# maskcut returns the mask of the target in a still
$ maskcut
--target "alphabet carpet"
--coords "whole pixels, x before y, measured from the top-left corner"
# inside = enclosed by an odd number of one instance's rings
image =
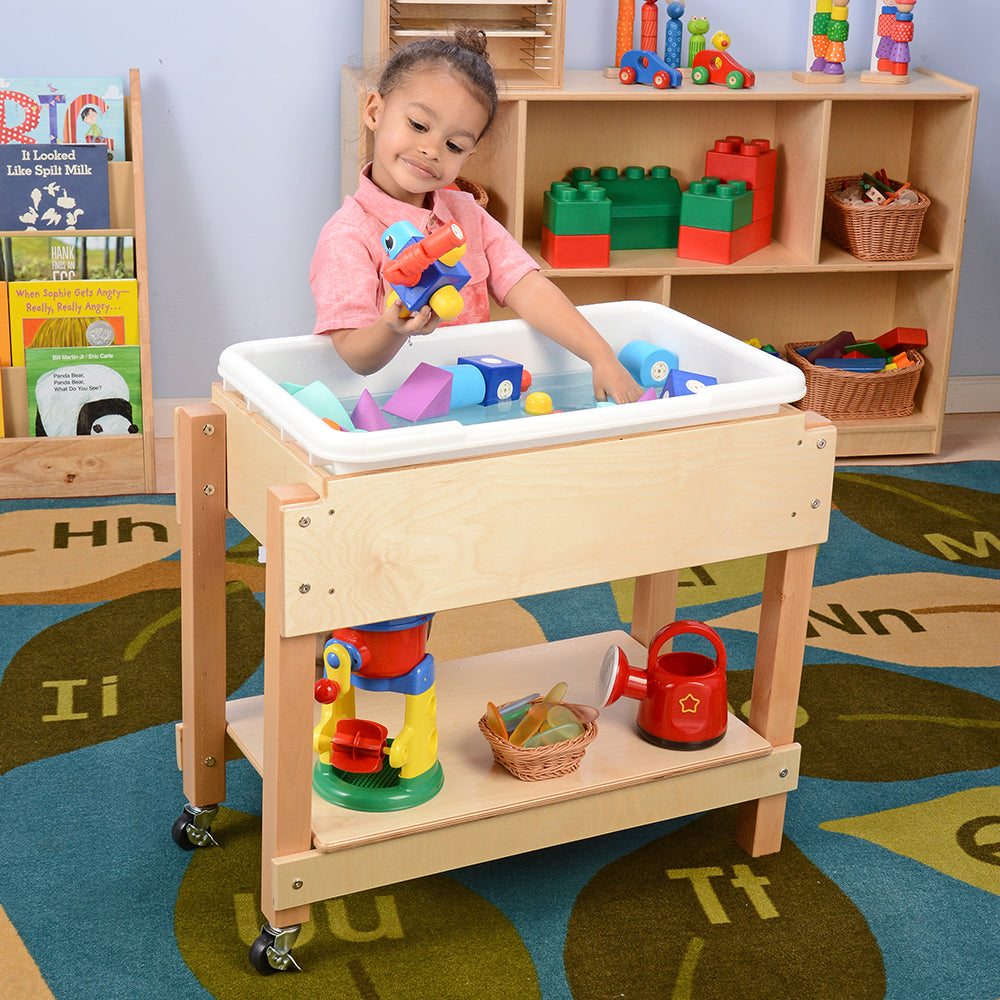
[[[179,536],[172,496],[0,502],[0,950],[7,965],[0,992],[7,1000],[184,1000],[321,996],[365,1000],[474,1000],[486,996],[547,1000],[800,1000],[998,1000],[1000,996],[1000,462],[837,469],[830,540],[819,549],[799,704],[800,780],[789,798],[781,853],[752,859],[734,844],[728,809],[687,817],[315,904],[293,953],[304,971],[261,978],[246,959],[259,929],[260,778],[244,761],[228,764],[228,796],[212,829],[221,847],[181,851],[169,834],[184,801],[174,750],[174,724],[180,714]],[[631,616],[629,581],[437,614],[430,649],[440,660],[628,626]],[[726,644],[730,710],[742,716],[749,697],[763,558],[687,569],[682,573],[678,615],[711,623]],[[227,623],[229,692],[238,696],[262,692],[263,573],[254,539],[232,520],[227,526]],[[572,679],[572,700],[591,700],[590,682]],[[624,701],[606,711],[635,712]]]

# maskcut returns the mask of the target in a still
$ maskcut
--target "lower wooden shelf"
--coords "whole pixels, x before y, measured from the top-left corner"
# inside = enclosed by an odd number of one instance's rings
[[[443,789],[428,803],[396,812],[359,812],[332,804],[313,793],[312,805],[313,851],[273,860],[281,874],[274,882],[279,907],[328,897],[652,822],[793,789],[797,782],[799,745],[775,749],[762,737],[731,715],[726,736],[715,746],[693,751],[666,750],[643,742],[634,730],[637,703],[626,699],[602,711],[598,733],[576,773],[535,782],[519,781],[493,762],[490,748],[476,726],[488,700],[504,702],[567,679],[570,699],[589,702],[604,653],[610,645],[621,645],[634,665],[646,662],[646,649],[624,632],[610,632],[437,664],[439,756],[445,776]],[[263,696],[227,702],[228,735],[257,770],[263,772]],[[401,698],[358,691],[358,715],[391,726],[392,713],[403,708]]]

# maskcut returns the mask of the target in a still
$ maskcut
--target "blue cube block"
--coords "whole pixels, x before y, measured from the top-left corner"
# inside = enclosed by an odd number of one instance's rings
[[[458,363],[474,365],[482,374],[486,383],[486,391],[481,405],[491,405],[499,402],[518,399],[520,395],[523,368],[521,364],[492,355],[458,357]]]
[[[662,395],[672,397],[697,393],[709,386],[718,384],[717,379],[709,375],[676,369],[669,371]]]

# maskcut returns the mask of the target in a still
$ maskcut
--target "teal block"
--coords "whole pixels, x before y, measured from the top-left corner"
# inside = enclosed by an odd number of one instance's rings
[[[555,182],[543,195],[543,225],[555,235],[604,235],[610,233],[612,204],[603,189],[593,183],[585,182],[576,187],[566,182]]]
[[[753,192],[747,190],[747,183],[743,181],[720,183],[718,179],[707,177],[698,182],[693,182],[681,198],[680,225],[725,232],[731,232],[750,224],[753,214]]]
[[[326,385],[322,381],[317,380],[295,392],[294,397],[316,415],[320,417],[332,420],[345,430],[355,430],[353,422],[345,407]]]

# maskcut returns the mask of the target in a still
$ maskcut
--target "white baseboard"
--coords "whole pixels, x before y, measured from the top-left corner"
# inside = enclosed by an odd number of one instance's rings
[[[980,413],[1000,411],[1000,375],[988,375],[986,376],[975,376],[953,377],[949,378],[946,402],[946,413]]]
[[[949,379],[946,403],[946,413],[1000,412],[1000,375],[978,376],[953,377]],[[195,398],[154,399],[154,425],[157,437],[172,437],[173,411],[177,406],[210,403],[210,397],[193,397]]]

